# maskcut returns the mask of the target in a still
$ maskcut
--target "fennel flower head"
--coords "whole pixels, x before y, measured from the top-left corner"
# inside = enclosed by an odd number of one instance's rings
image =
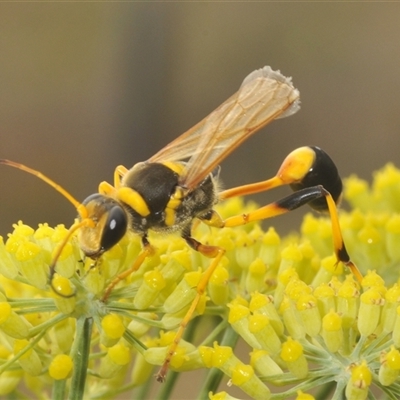
[[[56,272],[49,283],[50,266],[56,252],[68,233],[64,226],[51,227],[43,223],[35,230],[19,221],[6,239],[0,241],[0,395],[12,398],[97,399],[129,398],[258,399],[357,399],[400,398],[400,292],[398,268],[400,261],[400,172],[392,164],[375,173],[372,185],[354,176],[346,179],[344,196],[352,211],[340,211],[340,225],[349,254],[364,276],[360,283],[343,265],[337,263],[333,254],[331,222],[329,218],[306,214],[300,232],[281,238],[273,228],[264,229],[255,222],[242,227],[218,229],[196,226],[193,235],[203,243],[218,246],[227,250],[195,304],[198,286],[212,261],[189,248],[183,239],[176,236],[149,235],[155,253],[146,258],[137,271],[122,278],[104,301],[103,295],[110,282],[133,265],[141,252],[140,239],[130,233],[96,262],[82,256],[76,234],[71,235],[56,263]],[[256,208],[254,204],[245,203],[239,198],[224,202],[218,209],[223,218]],[[171,356],[166,382],[160,386],[153,376],[163,363],[178,330],[184,334]],[[181,385],[187,371],[196,371],[195,381],[189,391]],[[189,322],[184,320],[190,307],[194,308]]]

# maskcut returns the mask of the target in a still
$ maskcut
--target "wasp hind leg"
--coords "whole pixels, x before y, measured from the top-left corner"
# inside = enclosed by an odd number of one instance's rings
[[[349,267],[358,280],[362,281],[362,275],[350,258],[345,247],[339,223],[336,204],[340,202],[342,191],[342,182],[335,164],[328,154],[318,147],[314,146],[304,146],[294,150],[285,158],[275,176],[268,180],[241,186],[226,190],[218,194],[221,200],[237,196],[242,196],[265,191],[284,185],[290,185],[294,192],[293,194],[252,212],[228,218],[222,225],[231,227],[245,224],[249,222],[266,219],[291,211],[307,204],[317,211],[329,211],[332,226],[334,250],[338,261]],[[222,222],[218,220],[215,226],[220,227]]]
[[[224,227],[233,227],[243,225],[252,222],[271,218],[289,212],[318,199],[325,198],[332,225],[333,242],[335,254],[338,262],[345,264],[353,273],[359,282],[363,279],[362,275],[356,266],[351,260],[344,243],[339,223],[336,204],[331,195],[322,185],[318,185],[311,187],[303,188],[280,200],[269,204],[254,211],[228,218],[224,222]]]
[[[182,236],[188,244],[191,247],[205,256],[213,259],[209,267],[204,272],[196,288],[196,295],[180,324],[173,341],[169,347],[166,356],[162,365],[156,376],[157,381],[164,382],[169,366],[178,346],[186,327],[190,321],[198,305],[200,300],[206,289],[208,283],[213,273],[219,264],[225,252],[225,250],[217,246],[205,245],[199,242],[188,234],[183,234]]]

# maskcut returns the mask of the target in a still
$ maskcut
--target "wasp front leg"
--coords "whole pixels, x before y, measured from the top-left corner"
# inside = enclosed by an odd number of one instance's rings
[[[143,249],[139,254],[130,268],[123,272],[119,274],[109,283],[104,292],[102,298],[103,303],[106,301],[117,284],[123,280],[128,277],[139,269],[146,259],[148,257],[154,254],[154,249],[147,239],[147,236],[142,236],[142,243]]]
[[[121,186],[121,182],[124,175],[128,172],[127,168],[121,165],[120,165],[115,169],[114,174],[114,186],[105,181],[101,182],[99,185],[98,191],[100,194],[113,196],[116,192]]]

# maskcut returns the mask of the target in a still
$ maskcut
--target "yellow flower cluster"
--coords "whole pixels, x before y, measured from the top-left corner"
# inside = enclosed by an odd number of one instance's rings
[[[300,234],[281,239],[272,227],[265,231],[257,224],[219,230],[198,226],[193,234],[202,242],[226,248],[226,253],[215,271],[171,360],[169,375],[158,396],[164,399],[170,398],[176,372],[199,370],[204,384],[198,393],[191,393],[192,398],[235,399],[231,387],[236,386],[249,397],[255,399],[288,399],[307,400],[318,398],[366,399],[373,387],[397,399],[400,393],[400,291],[398,269],[400,257],[400,172],[390,164],[376,174],[372,186],[353,176],[346,181],[345,199],[353,206],[351,212],[341,214],[340,222],[349,254],[365,276],[361,284],[334,259],[330,219],[306,215]],[[64,226],[52,228],[44,224],[35,230],[19,222],[5,242],[0,241],[0,396],[12,395],[16,398],[28,391],[33,397],[70,398],[113,398],[126,391],[139,398],[146,398],[155,384],[154,367],[162,364],[184,316],[196,296],[196,287],[211,261],[190,249],[180,237],[149,236],[157,252],[145,260],[137,272],[120,282],[104,302],[102,297],[110,281],[132,265],[140,252],[140,240],[130,233],[96,263],[81,256],[76,235],[71,237],[57,262],[54,278],[49,282],[49,266],[59,245],[69,232]],[[241,213],[255,206],[235,199],[226,202],[219,210],[223,217]],[[236,350],[238,340],[247,353],[249,357],[239,357]]]

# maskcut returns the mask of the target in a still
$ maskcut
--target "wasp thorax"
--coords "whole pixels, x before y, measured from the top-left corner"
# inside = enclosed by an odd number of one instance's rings
[[[129,213],[133,231],[143,236],[150,230],[162,232],[183,231],[188,228],[195,217],[200,217],[209,211],[216,202],[216,192],[213,178],[211,173],[195,187],[188,190],[182,184],[183,178],[182,173],[186,163],[178,162],[167,162],[163,163],[140,163],[136,165],[124,176],[121,187],[117,190],[117,198]]]
[[[117,201],[110,197],[100,194],[93,194],[84,200],[83,205],[85,205],[88,213],[88,219],[94,222],[94,226],[83,226],[80,230],[78,236],[80,246],[85,255],[92,258],[96,258],[100,256],[120,241],[126,232],[128,225],[128,217],[125,211]]]

